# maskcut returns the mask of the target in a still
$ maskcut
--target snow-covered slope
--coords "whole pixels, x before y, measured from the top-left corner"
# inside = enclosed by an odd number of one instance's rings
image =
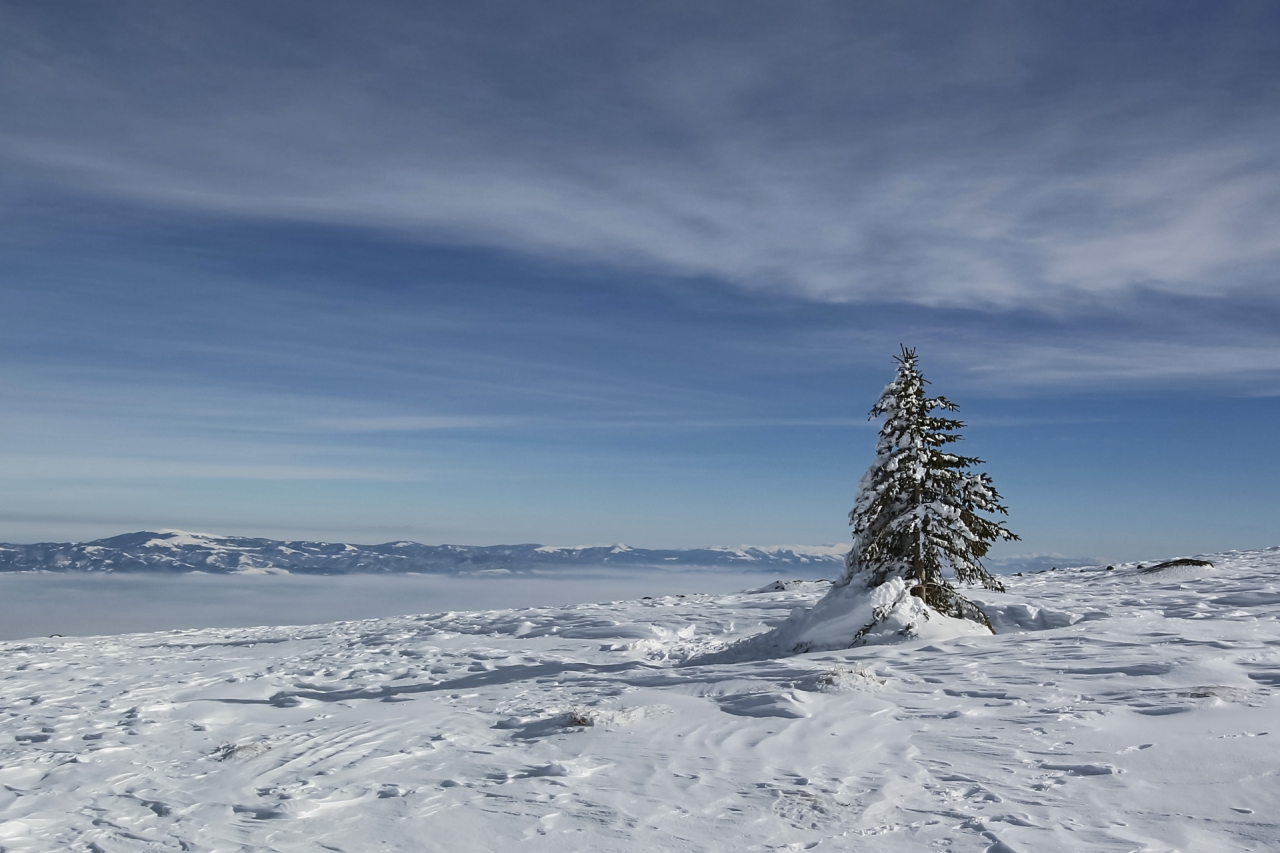
[[[221,536],[168,530],[156,532],[137,532],[84,543],[0,544],[0,571],[168,572],[332,574],[406,572],[445,573],[503,570],[515,571],[564,566],[758,566],[763,569],[789,566],[840,571],[848,546],[788,546],[657,550],[633,548],[624,545],[559,548],[534,544],[489,546],[427,545],[404,541],[373,545],[309,542],[287,542],[256,538]]]
[[[1280,549],[1213,556],[1214,567],[1079,569],[1012,578],[1007,594],[977,593],[1000,633],[735,663],[692,665],[688,662],[784,621],[793,608],[812,605],[827,585],[813,582],[774,584],[754,594],[676,597],[553,608],[443,614],[296,628],[216,630],[0,644],[0,845],[7,851],[544,851],[1188,851],[1276,850],[1280,838]]]

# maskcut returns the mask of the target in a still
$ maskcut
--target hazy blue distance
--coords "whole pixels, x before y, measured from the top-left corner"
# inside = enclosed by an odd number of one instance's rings
[[[0,540],[69,540],[166,527],[288,538],[684,546],[837,542],[875,437],[865,413],[888,378],[899,342],[917,347],[935,388],[961,404],[969,451],[984,457],[1023,538],[1000,553],[1058,553],[1121,560],[1277,544],[1280,389],[1280,58],[1280,7],[1252,3],[1010,4],[360,4],[49,4],[0,6]]]
[[[563,605],[589,601],[634,600],[646,595],[657,597],[697,593],[718,594],[762,587],[769,579],[749,572],[636,570],[618,569],[557,572],[540,576],[472,577],[413,575],[350,576],[237,576],[122,574],[0,574],[0,641],[55,635],[86,636],[214,627],[231,628],[264,625],[301,625],[415,614]]]

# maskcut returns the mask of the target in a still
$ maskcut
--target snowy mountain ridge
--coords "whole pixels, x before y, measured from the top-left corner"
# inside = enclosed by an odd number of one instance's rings
[[[572,566],[609,566],[632,567],[665,566],[715,567],[724,566],[772,568],[786,566],[839,570],[848,546],[749,546],[690,549],[642,549],[622,545],[555,547],[532,544],[482,546],[428,545],[404,540],[373,545],[277,540],[163,530],[129,533],[84,543],[0,544],[0,572],[31,571],[82,572],[141,572],[239,574],[463,573],[481,571],[527,571]]]

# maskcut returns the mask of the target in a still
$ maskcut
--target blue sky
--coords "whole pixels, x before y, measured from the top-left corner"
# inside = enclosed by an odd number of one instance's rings
[[[159,526],[293,538],[682,546],[843,542],[855,485],[870,460],[876,426],[865,420],[901,342],[916,347],[934,388],[960,403],[968,451],[984,457],[1022,538],[1002,553],[1056,553],[1112,560],[1280,544],[1280,429],[1280,6],[1257,3],[763,3],[188,4],[0,3],[0,540],[68,540]]]

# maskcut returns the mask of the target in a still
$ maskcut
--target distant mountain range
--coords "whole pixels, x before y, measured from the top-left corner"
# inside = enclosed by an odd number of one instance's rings
[[[485,546],[431,545],[402,541],[373,545],[290,541],[165,531],[130,533],[85,543],[0,544],[0,572],[35,571],[113,573],[128,572],[238,574],[345,574],[426,573],[439,574],[523,572],[570,567],[721,567],[806,570],[806,575],[818,571],[832,577],[841,570],[847,546],[742,547],[663,550],[632,548],[624,545],[562,548],[532,544]]]

